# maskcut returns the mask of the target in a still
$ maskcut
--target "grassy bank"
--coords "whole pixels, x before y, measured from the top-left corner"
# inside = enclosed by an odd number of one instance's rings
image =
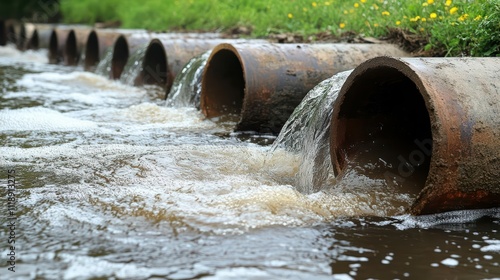
[[[252,36],[266,36],[276,33],[294,33],[308,36],[325,32],[337,36],[348,33],[353,33],[373,37],[384,37],[396,30],[404,37],[418,38],[422,50],[435,54],[455,56],[461,55],[484,56],[500,56],[500,0],[331,0],[327,1],[285,0],[281,1],[259,0],[132,0],[125,1],[109,0],[105,1],[91,0],[61,0],[61,9],[66,22],[75,22],[92,23],[99,21],[120,20],[125,28],[145,28],[153,30],[226,30],[239,26],[244,26],[252,30]]]

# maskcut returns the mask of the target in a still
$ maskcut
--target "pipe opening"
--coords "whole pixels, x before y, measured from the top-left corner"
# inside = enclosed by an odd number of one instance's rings
[[[7,41],[7,30],[6,25],[4,20],[0,20],[0,45],[2,46],[6,45]]]
[[[26,33],[26,29],[24,24],[21,24],[19,28],[20,28],[18,40],[17,45],[19,50],[24,48],[24,45],[27,39]]]
[[[228,114],[233,114],[240,115],[242,110],[245,87],[245,82],[243,68],[238,57],[233,51],[226,49],[221,49],[212,55],[207,64],[202,83],[202,109],[204,114],[210,118]]]
[[[57,32],[54,30],[52,30],[49,41],[49,63],[50,63],[54,64],[59,62],[58,59],[58,43]]]
[[[99,46],[97,33],[93,30],[89,35],[86,44],[85,54],[84,69],[88,71],[89,70],[90,70],[98,64],[100,58],[99,57]]]
[[[77,65],[78,61],[77,41],[76,36],[74,30],[71,30],[68,35],[65,47],[65,59],[66,65],[68,65],[72,66]]]
[[[114,46],[111,67],[111,74],[113,79],[119,79],[123,71],[129,57],[129,47],[126,38],[122,35],[120,35],[116,40]]]
[[[39,48],[39,38],[38,31],[35,29],[33,32],[32,37],[30,39],[29,43],[27,47],[29,49],[38,50]]]
[[[164,48],[162,44],[159,40],[152,40],[146,50],[142,66],[142,70],[140,75],[139,80],[136,80],[136,84],[141,85],[139,84],[157,85],[163,88],[166,88],[167,78],[168,73],[167,66],[167,57]]]
[[[423,189],[429,172],[432,150],[432,137],[430,117],[423,97],[416,85],[412,80],[396,69],[385,66],[378,66],[356,75],[349,87],[343,88],[340,94],[344,98],[340,100],[335,114],[332,129],[332,155],[336,173],[341,175],[352,167],[364,169],[369,177],[377,179],[385,179],[387,185],[403,187],[405,191],[416,195]]]

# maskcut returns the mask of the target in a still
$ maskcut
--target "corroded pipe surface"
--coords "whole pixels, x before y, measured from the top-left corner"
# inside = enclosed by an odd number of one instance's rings
[[[56,28],[52,30],[49,41],[49,53],[48,51],[49,59],[49,63],[54,64],[58,64],[64,60],[64,53],[66,42],[70,31],[71,30],[67,29]]]
[[[498,79],[500,68],[498,58],[412,58],[402,59],[379,57],[363,63],[351,73],[341,90],[334,106],[331,128],[330,151],[335,173],[342,175],[349,162],[356,162],[363,146],[369,143],[372,147],[364,152],[363,157],[377,158],[387,164],[379,175],[389,184],[403,184],[410,181],[415,182],[418,196],[407,211],[415,215],[435,213],[459,209],[500,207],[500,83]]]
[[[70,30],[66,40],[66,43],[64,47],[64,61],[65,65],[74,66],[78,64],[80,60],[82,54],[84,50],[86,41],[91,30],[87,28],[76,28]]]
[[[252,131],[277,134],[293,111],[307,93],[311,89],[320,82],[336,73],[353,68],[367,59],[381,55],[406,56],[404,52],[392,45],[380,44],[258,44],[239,45],[221,44],[213,50],[205,68],[202,80],[201,105],[202,112],[209,118],[229,114],[235,114],[241,117],[236,129],[242,131]]]
[[[133,53],[139,48],[148,44],[149,44],[153,38],[164,40],[175,39],[214,39],[220,37],[220,33],[156,33],[138,32],[130,34],[124,34],[118,37],[115,42],[113,48],[113,54],[111,66],[111,79],[119,79],[123,71],[129,57]]]
[[[86,42],[85,53],[84,69],[87,71],[93,71],[105,53],[108,48],[112,47],[116,40],[120,34],[115,32],[104,30],[92,30],[89,34]]]

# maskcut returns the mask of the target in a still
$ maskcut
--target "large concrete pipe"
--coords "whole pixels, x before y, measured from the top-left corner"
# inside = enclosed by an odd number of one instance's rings
[[[86,41],[91,30],[87,28],[76,28],[70,30],[66,41],[64,52],[64,61],[65,65],[73,66],[78,65],[82,54],[84,50]]]
[[[264,44],[240,45],[222,44],[214,48],[205,68],[202,80],[201,105],[202,112],[210,118],[228,114],[240,115],[240,119],[235,129],[242,131],[253,131],[277,134],[293,111],[307,93],[311,89],[320,82],[336,73],[353,68],[367,59],[382,55],[404,56],[407,54],[392,45],[386,44]]]
[[[70,30],[68,29],[54,28],[51,33],[49,41],[49,50],[48,54],[49,58],[49,63],[54,64],[58,64],[64,60],[64,52],[66,43]]]
[[[0,19],[0,46],[5,46],[7,43],[7,26],[5,21],[6,20]]]
[[[111,66],[111,79],[119,79],[122,73],[130,55],[134,53],[139,48],[148,44],[151,40],[155,38],[163,40],[176,39],[213,39],[220,38],[220,33],[133,33],[131,34],[125,34],[118,37],[115,42],[113,48],[113,54]]]
[[[386,164],[373,175],[386,180],[388,186],[406,187],[406,182],[412,182],[412,188],[416,188],[416,198],[407,211],[416,215],[470,208],[500,207],[500,83],[498,77],[500,66],[498,58],[402,58],[378,57],[363,63],[354,70],[343,85],[334,107],[331,126],[330,151],[335,173],[341,175],[347,171],[347,166],[363,158],[372,158]]]

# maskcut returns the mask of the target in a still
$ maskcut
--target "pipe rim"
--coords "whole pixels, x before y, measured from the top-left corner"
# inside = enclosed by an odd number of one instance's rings
[[[215,46],[208,59],[202,75],[201,94],[200,107],[203,114],[209,118],[216,117],[228,114],[235,114],[239,116],[240,120],[244,109],[244,99],[246,95],[246,86],[247,80],[244,60],[238,50],[233,44],[223,43]],[[231,69],[228,69],[228,64],[221,61],[225,56],[232,60],[230,65]],[[236,91],[229,89],[232,85],[224,84],[227,82],[236,82]],[[220,73],[217,71],[220,66],[226,73]],[[227,105],[227,101],[234,103]],[[214,107],[223,107],[221,110]]]
[[[99,38],[97,32],[93,29],[89,34],[87,38],[85,50],[85,54],[84,69],[86,70],[90,70],[93,68],[92,67],[96,66],[100,59],[99,54]]]
[[[126,38],[124,35],[120,35],[115,41],[114,45],[111,66],[111,75],[112,79],[119,79],[129,58],[129,46]]]
[[[440,106],[434,102],[432,88],[429,92],[425,85],[425,78],[420,76],[419,73],[412,69],[412,65],[406,63],[404,59],[383,56],[368,60],[356,67],[346,80],[340,91],[336,102],[335,102],[332,116],[330,136],[330,155],[335,175],[341,174],[346,166],[345,160],[348,158],[346,150],[341,150],[347,146],[338,139],[345,137],[346,131],[342,132],[342,121],[339,120],[343,111],[348,93],[360,86],[363,77],[374,75],[384,75],[382,70],[394,72],[389,74],[388,79],[393,74],[406,79],[414,85],[416,91],[410,94],[418,94],[422,100],[422,104],[417,105],[419,110],[423,110],[422,114],[425,114],[428,118],[426,123],[427,127],[424,127],[430,138],[430,142],[425,139],[420,139],[421,143],[430,143],[428,159],[427,166],[425,173],[425,180],[419,184],[419,196],[429,185],[429,183],[436,175],[434,171],[437,164],[435,155],[437,151],[441,151],[441,143],[436,139],[445,139],[445,131],[443,131],[439,124],[440,117],[435,109]],[[407,157],[415,150],[408,150],[408,153],[400,155]],[[361,97],[366,96],[371,96],[372,93],[362,94]],[[371,73],[377,70],[377,74]],[[407,103],[406,106],[413,107]],[[363,110],[358,107],[358,111]]]
[[[141,71],[138,84],[156,85],[166,89],[169,78],[170,72],[168,68],[168,59],[167,54],[163,45],[160,40],[156,39],[152,39],[148,45],[143,59]]]

